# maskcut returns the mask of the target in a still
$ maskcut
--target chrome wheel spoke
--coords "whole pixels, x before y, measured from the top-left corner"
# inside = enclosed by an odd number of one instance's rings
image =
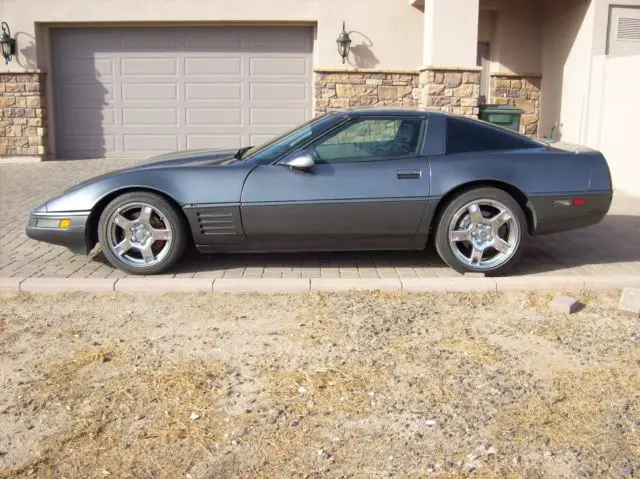
[[[457,230],[450,233],[450,237],[451,241],[457,242],[470,241],[471,239],[471,232],[470,228],[465,230]]]
[[[130,250],[133,246],[129,239],[125,237],[125,239],[113,247],[113,250],[116,255],[121,256],[122,256]]]
[[[472,250],[471,255],[469,259],[471,264],[474,265],[479,265],[481,262],[483,257],[484,251],[483,249],[479,249],[474,246]]]
[[[141,210],[138,219],[138,221],[148,226],[150,226],[151,215],[153,211],[153,210],[150,206],[146,205],[144,205]]]
[[[113,217],[112,221],[118,226],[124,230],[125,230],[125,234],[129,233],[129,230],[131,226],[131,222],[126,218],[123,216],[119,214],[118,214]]]
[[[139,250],[146,265],[147,264],[152,263],[155,259],[155,257],[152,250],[150,245],[143,247]]]
[[[480,207],[477,203],[472,203],[468,208],[468,212],[471,218],[472,224],[476,225],[480,223],[484,220]]]
[[[165,229],[153,229],[152,231],[152,235],[154,240],[162,240],[167,241],[172,239],[172,237],[171,230]]]
[[[511,245],[506,241],[501,238],[495,236],[493,246],[496,250],[502,254],[507,255],[509,254],[511,249]]]
[[[503,210],[498,214],[491,219],[490,221],[494,230],[497,231],[500,227],[509,222],[512,218],[511,214],[507,211]]]

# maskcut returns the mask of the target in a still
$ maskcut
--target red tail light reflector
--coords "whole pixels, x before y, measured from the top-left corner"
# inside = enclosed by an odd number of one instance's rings
[[[575,206],[584,206],[586,203],[586,199],[584,198],[575,198],[572,200],[572,204]]]

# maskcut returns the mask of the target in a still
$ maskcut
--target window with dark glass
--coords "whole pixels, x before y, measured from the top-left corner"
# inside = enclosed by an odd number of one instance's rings
[[[474,152],[497,150],[509,150],[527,148],[533,148],[539,146],[536,142],[530,139],[512,132],[490,125],[486,125],[477,121],[454,118],[447,118],[447,135],[446,144],[447,154]]]

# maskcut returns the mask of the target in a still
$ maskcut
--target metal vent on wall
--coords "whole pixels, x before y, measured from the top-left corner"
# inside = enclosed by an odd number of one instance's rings
[[[640,41],[640,18],[636,18],[620,17],[618,23],[617,37],[616,40],[621,41]]]

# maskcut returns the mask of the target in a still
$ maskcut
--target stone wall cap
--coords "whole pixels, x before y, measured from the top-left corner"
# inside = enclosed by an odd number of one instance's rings
[[[421,66],[419,69],[420,72],[425,71],[449,71],[470,72],[478,72],[482,71],[482,67],[468,67],[456,66],[434,65],[428,66]]]
[[[353,74],[362,73],[378,73],[401,74],[407,74],[416,75],[420,72],[416,69],[395,69],[373,68],[329,68],[318,68],[314,69],[314,73],[355,73]]]
[[[41,74],[46,73],[46,71],[41,69],[25,69],[21,70],[8,70],[0,71],[0,75],[18,75],[25,74],[23,75],[30,74]]]
[[[498,77],[519,78],[542,78],[543,74],[525,73],[500,72],[494,72],[490,73],[491,78],[492,77]]]

